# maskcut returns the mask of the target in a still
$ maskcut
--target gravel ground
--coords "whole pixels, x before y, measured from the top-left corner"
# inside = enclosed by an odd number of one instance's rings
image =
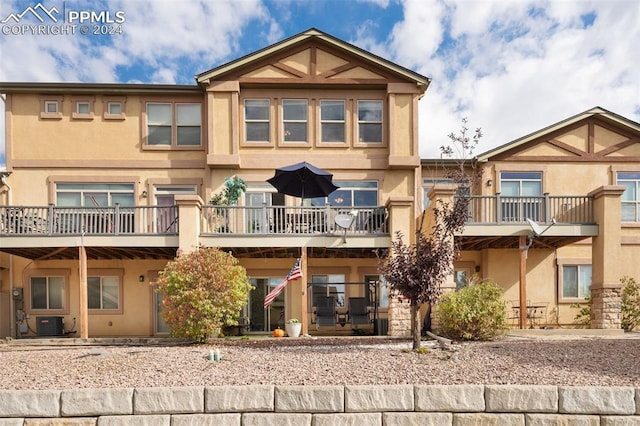
[[[589,337],[553,339],[510,337],[494,342],[453,344],[450,349],[441,349],[432,341],[422,342],[429,349],[425,354],[409,351],[411,344],[409,340],[374,337],[273,339],[221,340],[205,345],[163,346],[77,346],[69,347],[0,345],[0,377],[2,389],[56,389],[270,384],[281,385],[360,385],[383,384],[520,384],[594,386],[640,386],[640,334],[618,338]],[[206,360],[212,348],[219,348],[222,358],[219,362]]]

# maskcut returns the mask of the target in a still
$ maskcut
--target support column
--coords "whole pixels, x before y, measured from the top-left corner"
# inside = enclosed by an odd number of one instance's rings
[[[79,311],[80,333],[80,339],[88,339],[88,311],[87,266],[87,258],[85,246],[80,244],[79,249]]]
[[[389,212],[389,216],[387,221],[390,235],[393,240],[397,237],[396,232],[402,232],[405,244],[411,243],[415,227],[414,222],[415,218],[413,214],[413,197],[392,197],[387,202],[385,206]],[[388,335],[400,337],[411,337],[411,323],[410,304],[402,299],[401,295],[395,294],[389,294],[388,319]]]
[[[179,250],[184,253],[193,251],[198,247],[199,243],[201,216],[201,209],[204,201],[197,195],[176,195],[175,200],[178,207],[179,245]]]
[[[301,331],[302,335],[308,334],[308,294],[307,283],[308,277],[307,273],[308,269],[307,256],[307,247],[301,247],[301,268],[302,272],[301,285],[301,319],[302,327]]]
[[[594,198],[594,219],[599,228],[597,236],[592,238],[592,279],[591,294],[592,298],[591,319],[591,328],[598,329],[619,329],[621,325],[621,292],[622,288],[619,264],[621,249],[621,197],[626,187],[620,186],[603,186],[587,194]]]
[[[526,328],[527,311],[526,294],[527,259],[528,249],[527,236],[521,235],[519,239],[520,262],[519,263],[519,321],[520,329]]]

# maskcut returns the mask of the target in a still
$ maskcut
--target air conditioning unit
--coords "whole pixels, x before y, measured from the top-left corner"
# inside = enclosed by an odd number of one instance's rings
[[[42,317],[38,316],[40,317],[36,317],[36,332],[37,336],[64,336],[64,322],[63,317],[56,316],[52,316]]]

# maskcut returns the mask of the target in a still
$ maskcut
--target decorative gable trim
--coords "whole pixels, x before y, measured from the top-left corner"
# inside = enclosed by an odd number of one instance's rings
[[[478,156],[478,161],[507,160],[511,161],[534,162],[539,161],[578,162],[582,161],[595,162],[609,162],[613,160],[623,162],[640,161],[640,125],[632,121],[598,107],[588,111],[502,146]],[[544,150],[545,146],[552,149]],[[553,150],[557,154],[550,154]]]

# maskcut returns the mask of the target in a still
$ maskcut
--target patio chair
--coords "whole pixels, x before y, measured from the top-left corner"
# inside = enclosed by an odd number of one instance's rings
[[[348,304],[348,315],[349,321],[352,326],[362,325],[366,325],[370,323],[370,312],[368,308],[366,298],[364,297],[350,297]]]
[[[316,300],[315,313],[315,317],[316,327],[327,326],[334,326],[335,328],[337,315],[336,308],[336,302],[335,297],[318,297]]]

